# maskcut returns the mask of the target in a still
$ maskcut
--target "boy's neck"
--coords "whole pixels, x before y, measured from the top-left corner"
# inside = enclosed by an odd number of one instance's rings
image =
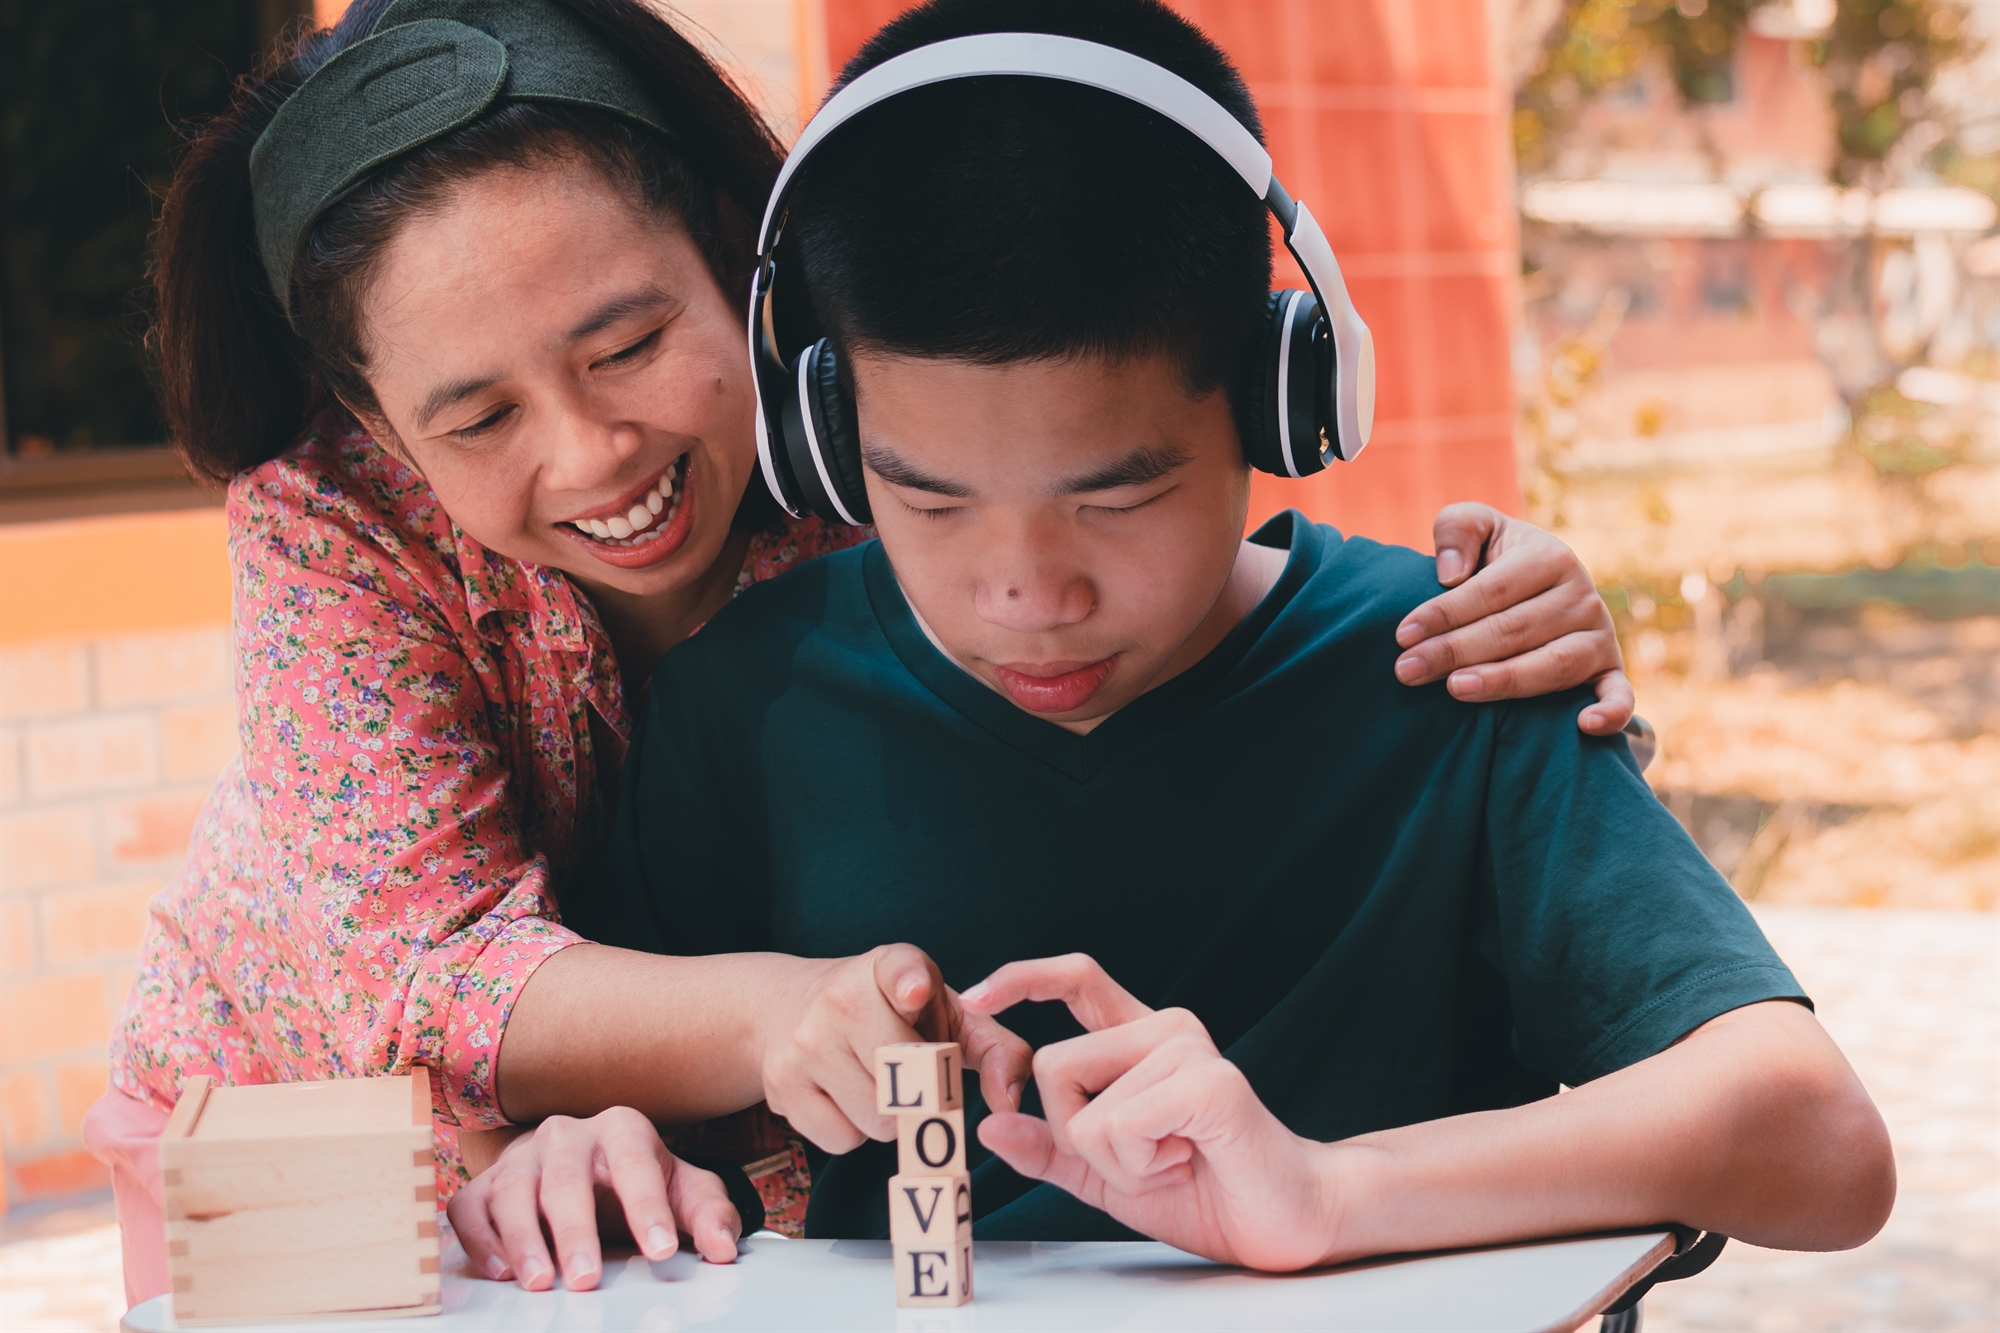
[[[1240,543],[1232,570],[1210,611],[1167,662],[1140,698],[1197,664],[1255,609],[1281,577],[1290,552],[1244,540]],[[930,643],[946,660],[1018,709],[1019,705],[984,676],[968,667],[946,646],[905,593],[904,599],[915,621]],[[1081,720],[1041,719],[1079,735],[1088,734],[1119,710],[1115,709],[1098,716]]]

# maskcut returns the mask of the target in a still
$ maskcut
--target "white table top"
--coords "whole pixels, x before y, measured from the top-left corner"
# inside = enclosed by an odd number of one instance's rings
[[[892,1330],[897,1333],[1050,1333],[1060,1330],[1490,1330],[1532,1333],[1577,1329],[1673,1251],[1670,1233],[1650,1232],[1440,1254],[1280,1276],[1223,1267],[1156,1243],[1070,1243],[980,1242],[975,1249],[975,1301],[962,1308],[900,1310],[894,1305],[888,1242],[751,1239],[735,1265],[705,1265],[684,1252],[656,1265],[638,1257],[609,1260],[598,1291],[536,1293],[462,1275],[463,1252],[447,1241],[442,1316],[406,1321],[366,1320],[235,1326],[233,1333],[298,1329],[299,1333],[543,1333],[550,1330]],[[161,1333],[175,1328],[168,1296],[134,1306],[120,1326],[129,1333]]]

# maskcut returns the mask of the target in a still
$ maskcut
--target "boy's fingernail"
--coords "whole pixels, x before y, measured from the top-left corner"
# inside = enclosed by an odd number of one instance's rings
[[[508,1271],[506,1262],[498,1256],[489,1256],[484,1265],[490,1280],[501,1281],[506,1279]]]
[[[983,1002],[991,993],[991,989],[987,982],[983,981],[962,992],[961,999],[968,1002],[977,1003]]]
[[[656,1224],[647,1232],[648,1255],[659,1256],[674,1244],[674,1237],[665,1227]]]
[[[1009,1082],[1005,1090],[1005,1094],[1009,1109],[1018,1110],[1021,1104],[1021,1100],[1024,1084],[1020,1081]]]
[[[520,1278],[522,1285],[532,1289],[548,1275],[548,1271],[544,1264],[538,1259],[531,1259],[523,1265]]]
[[[572,1256],[567,1276],[572,1283],[594,1276],[598,1270],[598,1264],[595,1259],[582,1252]]]
[[[1395,673],[1398,679],[1405,683],[1414,683],[1422,677],[1424,665],[1422,659],[1415,655],[1406,655],[1398,660],[1395,665]]]
[[[1437,569],[1439,582],[1449,583],[1457,578],[1463,565],[1463,559],[1459,552],[1454,549],[1447,548],[1439,553],[1437,559]]]

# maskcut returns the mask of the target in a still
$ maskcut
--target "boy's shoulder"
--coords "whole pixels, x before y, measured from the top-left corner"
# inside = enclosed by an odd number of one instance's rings
[[[748,586],[694,634],[666,654],[655,673],[656,698],[660,686],[721,675],[738,687],[754,683],[761,669],[787,674],[799,644],[827,632],[850,633],[868,611],[861,570],[868,551],[877,544],[872,540],[805,560],[780,574]]]
[[[1331,526],[1310,521],[1296,511],[1286,511],[1259,528],[1251,540],[1290,547],[1303,577],[1292,591],[1273,631],[1290,646],[1303,647],[1302,636],[1316,652],[1348,645],[1370,653],[1398,654],[1393,632],[1412,609],[1444,591],[1436,579],[1434,559],[1415,550],[1359,536],[1345,536]]]

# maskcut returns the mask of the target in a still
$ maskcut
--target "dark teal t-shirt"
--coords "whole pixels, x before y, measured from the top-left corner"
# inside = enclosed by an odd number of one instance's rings
[[[615,828],[597,862],[564,890],[566,923],[601,942],[676,955],[764,949],[832,958],[903,940],[927,950],[957,989],[1011,960],[1085,951],[1148,1005],[1190,1008],[1286,1125],[1318,1141],[1536,1099],[1651,1056],[1708,1019],[1753,1001],[1804,997],[1741,903],[1644,784],[1622,739],[1589,739],[1573,723],[1587,692],[1481,707],[1394,681],[1395,625],[1438,588],[1430,559],[1285,515],[1254,538],[1291,554],[1273,591],[1207,658],[1079,737],[1017,708],[943,658],[914,621],[879,542],[822,558],[749,591],[662,662],[628,759]],[[987,1239],[1120,1239],[1133,1234],[1062,1192],[1021,1179],[973,1143],[976,1234]],[[809,1235],[883,1236],[894,1145],[873,1144],[816,1166]],[[1003,1020],[1037,1046],[1078,1031],[1059,1005],[1018,1007]]]

